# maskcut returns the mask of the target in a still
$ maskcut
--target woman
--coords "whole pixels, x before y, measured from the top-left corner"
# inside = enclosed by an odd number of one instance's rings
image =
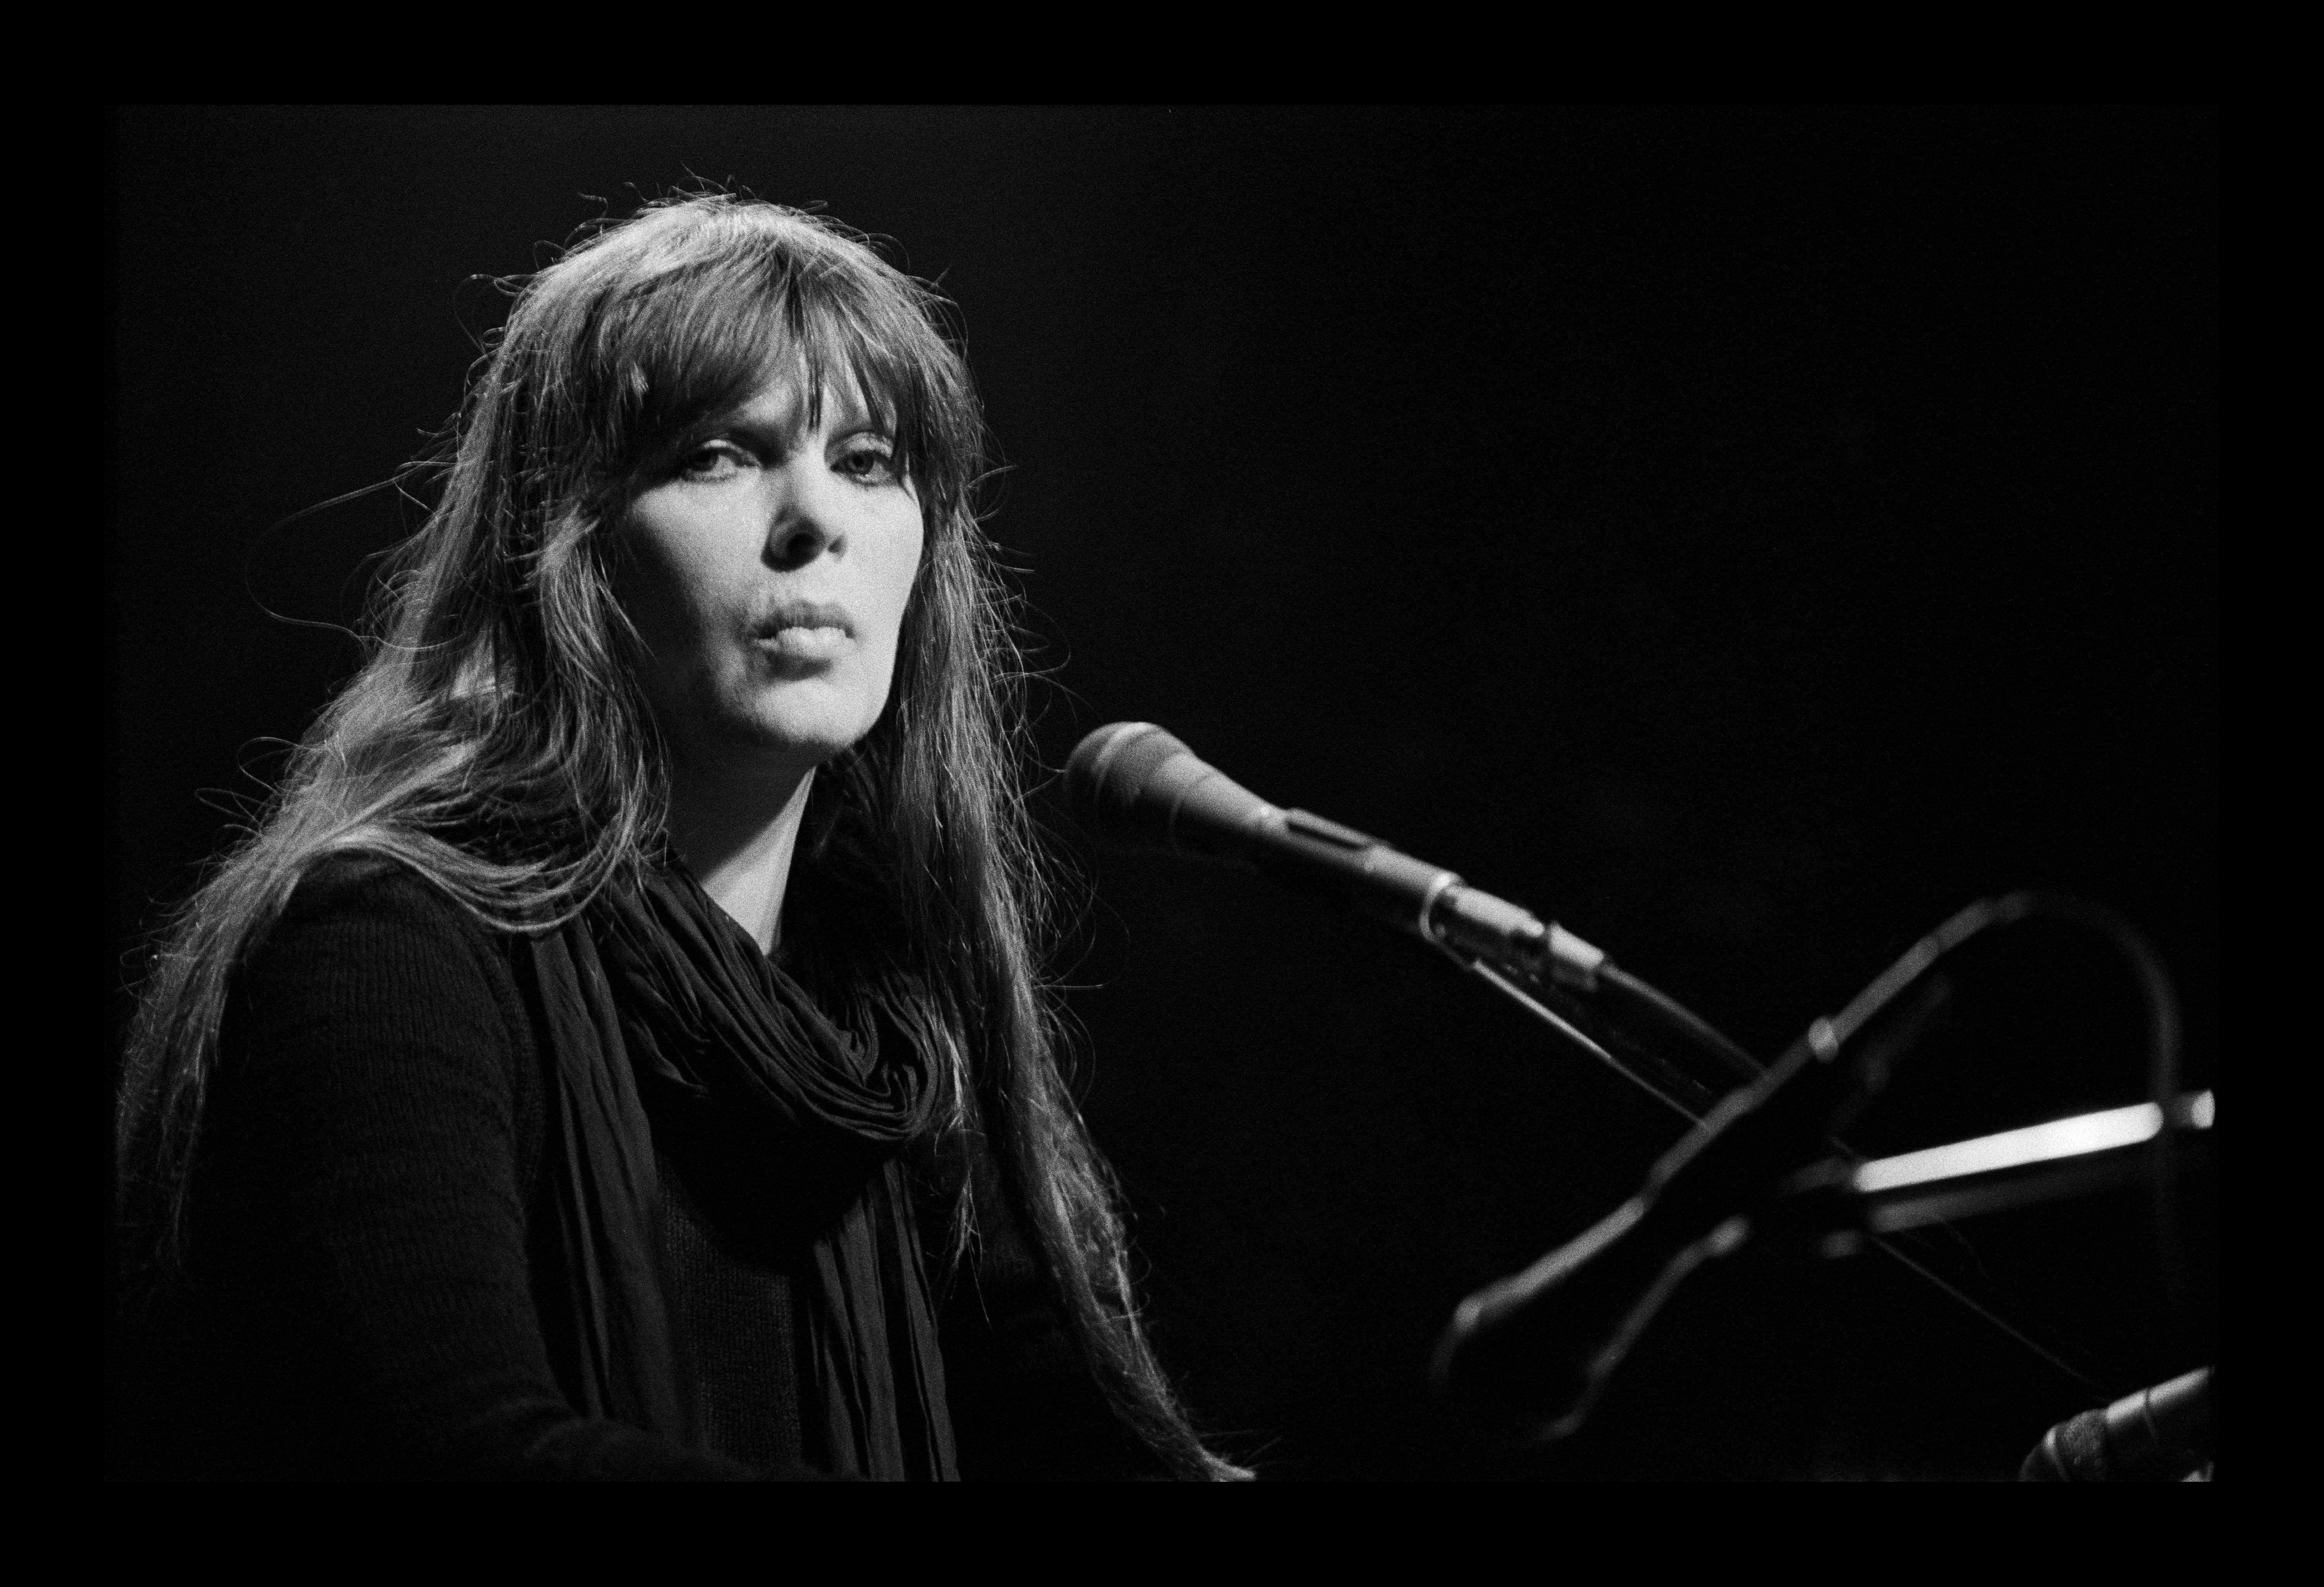
[[[1045,887],[1014,777],[1013,656],[988,549],[971,511],[982,433],[965,366],[938,328],[941,301],[833,225],[775,206],[707,196],[651,207],[575,251],[525,286],[461,413],[438,507],[384,586],[377,650],[300,745],[273,805],[175,922],[141,1007],[121,1108],[122,1186],[140,1361],[128,1398],[136,1469],[184,1473],[591,1477],[1242,1475],[1198,1443],[1141,1334],[1107,1179],[1057,1076],[1057,1020],[1038,972]]]

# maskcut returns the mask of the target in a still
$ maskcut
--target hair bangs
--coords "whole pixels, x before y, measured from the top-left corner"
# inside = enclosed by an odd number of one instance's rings
[[[873,263],[804,218],[784,217],[771,227],[752,216],[742,237],[705,235],[707,226],[680,242],[709,254],[677,261],[603,307],[586,383],[611,398],[588,409],[595,475],[616,492],[660,465],[777,379],[796,379],[807,393],[808,423],[820,424],[824,402],[836,391],[855,395],[894,442],[899,466],[913,476],[929,507],[949,506],[964,494],[976,429],[960,410],[972,405],[957,355],[930,324],[918,284]]]

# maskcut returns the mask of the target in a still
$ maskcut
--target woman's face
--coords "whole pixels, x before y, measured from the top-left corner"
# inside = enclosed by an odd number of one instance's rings
[[[892,441],[853,388],[827,387],[818,425],[809,428],[805,388],[796,375],[771,381],[634,502],[618,532],[617,593],[647,646],[642,687],[679,770],[776,776],[807,770],[856,743],[881,715],[893,676],[899,627],[923,548],[924,522],[915,487],[894,467]]]

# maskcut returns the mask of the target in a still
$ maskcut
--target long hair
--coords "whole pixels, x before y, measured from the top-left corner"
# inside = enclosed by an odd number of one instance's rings
[[[1025,812],[1020,665],[1007,594],[974,511],[984,429],[944,300],[828,219],[714,193],[659,203],[599,232],[522,285],[437,457],[441,498],[377,586],[365,663],[303,737],[263,813],[167,926],[131,1032],[118,1121],[120,1193],[129,1246],[159,1271],[179,1258],[187,1182],[231,979],[309,869],[327,855],[362,853],[400,861],[496,931],[539,931],[572,919],[605,889],[632,886],[660,851],[668,803],[667,759],[634,678],[641,642],[613,595],[612,533],[638,489],[699,429],[749,397],[776,358],[791,360],[813,404],[833,378],[850,379],[887,422],[927,514],[927,550],[906,610],[890,705],[870,734],[816,778],[793,898],[816,912],[808,981],[839,997],[885,994],[949,1076],[952,1128],[984,1130],[1102,1385],[1126,1421],[1185,1476],[1247,1476],[1204,1449],[1155,1360],[1139,1322],[1113,1187],[1061,1079],[1062,1022],[1043,964],[1054,889]]]

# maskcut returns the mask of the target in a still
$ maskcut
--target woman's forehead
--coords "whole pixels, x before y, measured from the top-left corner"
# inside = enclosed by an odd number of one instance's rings
[[[838,362],[811,371],[804,355],[794,350],[771,359],[748,393],[733,408],[734,416],[757,425],[791,431],[811,428],[848,428],[888,419],[890,404],[874,401],[859,373],[849,363]]]

